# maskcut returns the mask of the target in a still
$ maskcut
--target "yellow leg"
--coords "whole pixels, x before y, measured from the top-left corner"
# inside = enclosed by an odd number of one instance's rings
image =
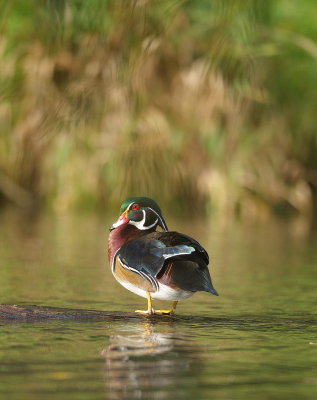
[[[178,301],[174,301],[172,304],[172,305],[171,309],[167,310],[157,310],[156,309],[155,314],[170,315],[173,314],[176,308]]]
[[[148,308],[146,311],[140,310],[136,310],[135,312],[139,314],[150,315],[154,315],[154,310],[152,306],[152,300],[149,292],[147,292],[147,296]]]

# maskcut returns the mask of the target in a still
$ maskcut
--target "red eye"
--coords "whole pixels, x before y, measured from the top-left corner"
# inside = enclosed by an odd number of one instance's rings
[[[133,204],[131,208],[133,210],[139,210],[140,207],[139,204]]]

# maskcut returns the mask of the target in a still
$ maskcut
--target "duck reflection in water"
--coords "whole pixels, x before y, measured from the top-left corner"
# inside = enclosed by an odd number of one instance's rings
[[[146,399],[150,398],[169,399],[175,397],[175,395],[187,398],[188,392],[185,377],[192,376],[193,372],[198,373],[199,367],[197,353],[189,339],[176,333],[172,323],[152,324],[148,321],[139,324],[135,323],[127,324],[119,328],[122,333],[111,337],[109,346],[102,350],[101,354],[105,359],[105,378],[108,395],[112,399]],[[122,331],[134,332],[132,334],[126,334]]]

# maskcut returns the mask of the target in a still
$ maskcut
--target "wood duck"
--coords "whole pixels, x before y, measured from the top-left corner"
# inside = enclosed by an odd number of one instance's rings
[[[146,311],[136,310],[136,312],[149,315],[158,314],[174,314],[178,301],[188,298],[198,291],[205,291],[218,296],[217,292],[213,287],[208,267],[209,259],[207,252],[196,240],[184,234],[168,230],[160,209],[155,201],[146,197],[128,198],[121,206],[119,219],[110,228],[110,233],[108,243],[108,256],[113,275],[121,285],[140,296],[147,298],[148,306]],[[152,299],[174,301],[170,310],[154,310],[152,306]],[[159,225],[164,231],[155,231]]]

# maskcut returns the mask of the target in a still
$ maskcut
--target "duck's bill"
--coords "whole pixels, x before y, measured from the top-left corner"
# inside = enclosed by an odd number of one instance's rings
[[[122,213],[118,220],[113,224],[109,227],[109,231],[111,231],[120,226],[128,223],[129,221],[129,219],[127,217],[127,212],[125,211],[126,212]]]

